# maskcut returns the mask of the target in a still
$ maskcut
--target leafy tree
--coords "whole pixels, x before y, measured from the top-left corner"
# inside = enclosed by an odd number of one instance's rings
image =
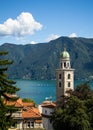
[[[86,112],[89,118],[89,123],[90,121],[91,128],[93,128],[93,98],[85,100]]]
[[[57,109],[54,113],[51,120],[52,120],[53,126],[55,130],[60,130],[64,129],[69,130],[93,130],[93,92],[90,87],[88,81],[87,83],[81,84],[76,87],[75,91],[68,91],[68,92],[70,95],[70,97],[63,97],[63,98],[59,103],[58,105],[60,108],[61,109],[57,108]]]
[[[78,85],[73,93],[73,94],[79,98],[79,99],[84,100],[88,99],[93,97],[93,92],[90,87],[89,83],[86,82],[86,83]]]
[[[29,98],[23,98],[22,101],[25,102],[32,102],[35,106],[35,104],[34,100],[33,100]]]
[[[52,118],[52,120],[53,126],[55,130],[60,130],[64,129],[69,130],[90,130],[90,124],[88,119],[88,115],[86,113],[86,107],[84,106],[84,102],[77,98],[78,97],[72,96],[71,96],[66,103],[66,106],[63,110],[62,108],[58,109],[57,109]]]
[[[8,130],[8,128],[12,125],[13,121],[12,117],[12,113],[16,111],[15,107],[13,105],[11,106],[7,105],[7,101],[15,101],[19,98],[17,96],[13,96],[11,95],[16,94],[16,92],[20,89],[15,86],[15,82],[11,80],[8,79],[7,76],[6,72],[8,68],[8,65],[12,64],[12,61],[9,60],[5,58],[5,54],[6,56],[7,52],[0,52],[0,130]]]

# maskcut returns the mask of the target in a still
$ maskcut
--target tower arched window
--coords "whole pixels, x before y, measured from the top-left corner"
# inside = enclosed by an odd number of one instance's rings
[[[64,62],[64,67],[66,67],[66,62]]]
[[[61,82],[59,82],[59,87],[61,87]]]
[[[69,63],[67,63],[67,67],[69,68]]]
[[[59,74],[59,79],[61,79],[61,74]]]
[[[71,84],[69,83],[71,82],[68,82],[68,86],[69,88]]]
[[[72,78],[71,77],[70,73],[69,75],[68,73],[68,79]]]

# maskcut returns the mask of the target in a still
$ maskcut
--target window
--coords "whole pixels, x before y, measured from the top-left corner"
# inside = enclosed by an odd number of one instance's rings
[[[61,79],[61,74],[59,74],[59,79]]]
[[[45,110],[45,114],[47,114],[47,110]]]
[[[69,63],[67,63],[67,67],[69,67]]]
[[[12,128],[17,128],[17,122],[14,122],[11,127]]]
[[[30,122],[27,122],[27,128],[30,128]]]
[[[27,124],[27,128],[34,128],[34,122],[32,122],[28,121]]]
[[[34,128],[34,122],[31,122],[30,126],[31,124],[31,128]]]
[[[70,74],[68,74],[68,79],[70,79]]]
[[[59,82],[59,87],[61,87],[61,82]]]
[[[68,87],[70,87],[70,82],[68,82]]]
[[[66,67],[66,62],[64,62],[64,67]]]

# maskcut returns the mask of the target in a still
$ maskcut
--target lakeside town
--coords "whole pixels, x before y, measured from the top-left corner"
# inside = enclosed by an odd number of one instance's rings
[[[76,0],[0,0],[0,130],[93,130],[93,0],[87,0],[83,1],[79,0],[75,1]]]
[[[68,105],[67,101],[68,102],[70,99],[74,106],[71,105],[73,110],[75,110],[76,111],[79,106],[78,103],[80,103],[72,100],[72,99],[76,100],[76,96],[80,96],[77,98],[87,98],[91,99],[91,96],[93,96],[93,92],[90,91],[92,90],[89,90],[88,84],[85,84],[81,85],[81,89],[79,86],[79,88],[81,92],[82,90],[81,95],[75,92],[74,89],[74,70],[75,69],[71,68],[71,58],[70,54],[66,51],[66,48],[64,48],[60,55],[59,68],[55,70],[56,72],[56,101],[54,102],[50,99],[52,98],[48,98],[40,104],[38,105],[34,104],[36,103],[30,99],[25,99],[27,98],[22,99],[15,94],[11,94],[5,93],[5,96],[8,97],[4,99],[4,104],[11,107],[14,106],[14,108],[19,109],[14,112],[12,112],[12,117],[14,122],[8,130],[55,130],[55,128],[53,122],[55,123],[54,119],[58,119],[57,118],[57,117],[55,118],[54,113],[60,109],[61,107],[64,111],[64,107],[66,107],[66,103]],[[76,127],[78,128],[76,121],[74,125],[77,125],[71,128],[72,129]],[[62,130],[60,125],[62,124],[58,123],[59,127],[58,130]],[[11,98],[16,98],[17,100],[12,101],[8,99],[13,99]],[[77,114],[76,117],[74,116],[78,122],[78,116]],[[68,127],[70,130],[70,127],[67,126],[66,130]],[[81,128],[77,130],[82,130]],[[82,118],[82,115],[79,117]],[[64,122],[62,125],[64,126]],[[72,114],[74,114],[74,111],[73,112]],[[77,104],[74,103],[76,102]],[[70,107],[69,110],[71,109]],[[87,94],[86,92],[87,90]],[[89,92],[89,96],[88,94]],[[72,96],[74,95],[74,97]],[[79,109],[81,109],[80,107]],[[68,116],[70,116],[69,114]],[[62,105],[63,104],[65,105]],[[67,108],[68,110],[68,107]],[[59,114],[58,115],[59,117]]]
[[[71,60],[70,54],[66,51],[66,48],[64,48],[60,55],[59,68],[55,70],[56,72],[56,101],[54,102],[50,99],[48,98],[40,104],[38,105],[35,104],[35,102],[30,100],[31,99],[25,99],[27,98],[22,99],[15,94],[9,95],[11,94],[6,93],[5,96],[8,97],[4,99],[4,104],[7,106],[13,106],[18,109],[14,112],[12,112],[12,115],[11,115],[14,121],[12,125],[9,129],[10,130],[34,130],[32,129],[39,130],[55,130],[54,125],[53,127],[53,122],[52,117],[54,116],[55,110],[59,110],[59,109],[61,106],[63,110],[64,104],[63,106],[61,105],[65,103],[64,101],[65,99],[65,101],[70,98],[70,96],[72,97],[74,90],[74,70],[75,69],[71,68],[70,60]],[[9,100],[9,98],[12,99],[12,98],[16,98],[18,100],[13,101]],[[83,89],[82,86],[81,89]],[[86,88],[85,92],[87,90]],[[84,87],[86,87],[85,85]]]
[[[60,68],[56,70],[56,80],[57,84],[56,89],[56,102],[52,102],[52,100],[47,99],[43,102],[37,106],[36,106],[34,102],[29,102],[27,99],[23,100],[20,98],[19,97],[16,101],[12,101],[4,100],[4,103],[8,106],[12,106],[13,104],[15,108],[19,108],[17,109],[19,110],[13,113],[12,114],[13,120],[14,118],[14,122],[10,129],[8,130],[25,130],[35,128],[41,128],[47,130],[53,130],[52,123],[50,123],[50,118],[52,115],[57,106],[57,102],[60,100],[62,100],[62,95],[67,95],[66,91],[67,92],[69,90],[74,90],[74,69],[71,68],[70,61],[70,56],[68,52],[67,53],[66,48],[63,49],[65,50],[61,53],[60,58]],[[17,95],[6,95],[9,97],[17,97]]]
[[[92,79],[90,80],[79,85],[75,88],[74,83],[74,74],[75,69],[71,67],[71,56],[66,47],[64,45],[64,47],[59,56],[59,61],[58,63],[59,67],[55,69],[56,79],[56,100],[52,102],[52,98],[47,98],[39,104],[37,106],[35,103],[32,99],[24,98],[22,98],[16,94],[16,92],[21,90],[15,86],[15,82],[12,80],[8,79],[6,73],[5,73],[8,69],[8,65],[12,64],[12,60],[3,59],[8,53],[4,51],[0,51],[0,54],[1,58],[0,62],[2,66],[0,69],[1,73],[0,72],[1,94],[1,107],[0,111],[1,115],[0,115],[2,120],[0,120],[1,122],[1,130],[60,130],[64,129],[69,130],[82,130],[86,128],[87,126],[87,130],[93,129],[92,128],[92,108],[93,92],[90,87],[90,83]],[[38,99],[39,101],[39,96]],[[81,123],[84,122],[86,123]]]

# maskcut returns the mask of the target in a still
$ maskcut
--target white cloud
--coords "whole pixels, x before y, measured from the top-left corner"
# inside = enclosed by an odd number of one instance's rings
[[[0,36],[12,36],[21,37],[26,35],[30,35],[34,34],[35,31],[37,31],[41,30],[43,26],[39,22],[35,21],[35,20],[32,15],[31,13],[27,12],[23,12],[15,19],[10,18],[6,20],[3,24],[0,24]]]
[[[29,42],[32,44],[37,44],[37,42],[33,41]]]
[[[75,33],[73,33],[68,36],[71,38],[77,37],[77,34]]]
[[[52,34],[45,40],[48,42],[52,40],[54,40],[60,37],[59,35]]]

